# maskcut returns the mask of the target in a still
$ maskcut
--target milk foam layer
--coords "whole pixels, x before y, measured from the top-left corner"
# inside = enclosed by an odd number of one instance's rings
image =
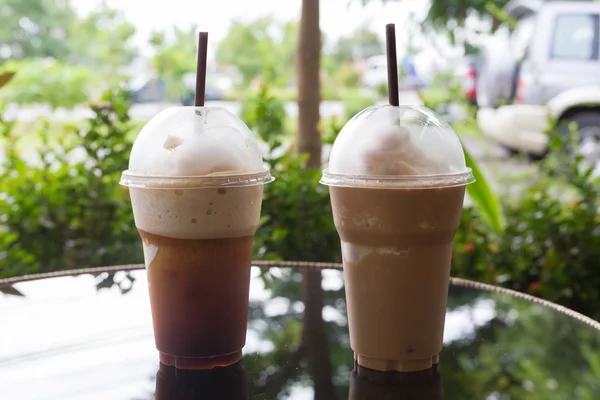
[[[162,236],[181,239],[213,239],[243,237],[253,235],[256,231],[259,221],[263,189],[263,185],[243,187],[189,189],[183,190],[150,189],[130,188],[130,192],[136,226],[140,230]]]
[[[359,175],[363,176],[444,175],[468,171],[461,144],[451,127],[436,114],[423,107],[402,107],[383,106],[367,108],[348,122],[337,137],[331,152],[328,171],[334,174]]]
[[[198,107],[177,107],[166,109],[150,121],[142,130],[136,139],[130,157],[129,170],[123,174],[130,179],[134,176],[136,184],[128,184],[137,228],[149,233],[167,237],[183,239],[209,239],[242,237],[254,234],[259,221],[263,188],[263,181],[232,187],[226,184],[207,187],[206,183],[215,181],[215,177],[242,177],[246,174],[269,173],[264,166],[257,146],[248,127],[234,115],[222,108]],[[170,188],[170,177],[175,187]],[[160,180],[152,179],[158,177],[165,178]]]
[[[129,172],[137,175],[174,177],[208,175],[215,174],[223,175],[261,172],[265,170],[259,150],[248,127],[239,119],[223,108],[199,107],[172,107],[164,110],[146,124],[136,139],[131,152],[129,164]]]

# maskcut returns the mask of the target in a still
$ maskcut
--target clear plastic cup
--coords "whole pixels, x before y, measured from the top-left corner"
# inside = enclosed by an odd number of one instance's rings
[[[240,360],[246,334],[249,285],[253,238],[259,222],[264,184],[273,180],[268,169],[264,166],[252,134],[245,124],[225,109],[206,107],[178,107],[164,110],[143,128],[133,146],[128,170],[123,172],[121,184],[129,188],[136,227],[142,239],[148,280],[155,339],[162,363],[184,369],[202,369],[230,365]]]
[[[341,240],[351,345],[359,366],[381,371],[415,371],[427,369],[437,362],[442,347],[453,238],[460,222],[464,198],[465,185],[474,181],[471,171],[466,165],[461,143],[452,129],[441,117],[425,107],[397,106],[368,107],[350,120],[339,134],[332,148],[328,169],[324,170],[321,183],[329,186],[335,225]]]

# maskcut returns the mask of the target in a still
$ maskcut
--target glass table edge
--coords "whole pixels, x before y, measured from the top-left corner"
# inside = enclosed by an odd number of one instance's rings
[[[600,332],[600,322],[568,308],[544,299],[510,289],[488,284],[455,277],[450,277],[450,284],[455,286],[502,294],[533,303],[546,307],[575,319],[585,324]],[[122,265],[94,267],[59,271],[26,275],[8,278],[4,279],[0,279],[0,289],[9,288],[16,284],[37,280],[81,275],[86,274],[114,273],[141,270],[145,269],[144,264],[127,264]],[[343,270],[341,263],[312,262],[304,261],[281,261],[253,260],[252,266],[262,268],[292,268],[300,271],[307,270]]]

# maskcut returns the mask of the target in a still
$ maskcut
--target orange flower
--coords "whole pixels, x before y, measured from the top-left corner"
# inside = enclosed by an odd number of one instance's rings
[[[527,291],[532,292],[538,291],[543,286],[542,282],[538,281],[534,281],[536,282],[533,282],[528,286]]]
[[[469,242],[465,244],[467,245],[466,246],[467,252],[472,252],[474,250],[475,246],[473,243]]]

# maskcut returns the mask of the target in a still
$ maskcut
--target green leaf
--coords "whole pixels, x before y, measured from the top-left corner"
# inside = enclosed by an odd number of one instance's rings
[[[509,15],[502,8],[502,4],[499,5],[492,1],[487,1],[484,7],[486,11],[496,19],[508,25],[511,30],[516,28],[517,21]]]
[[[596,353],[589,345],[585,345],[582,349],[589,364],[592,374],[596,377],[600,377],[600,354]]]
[[[10,82],[15,75],[16,73],[13,71],[8,71],[10,72],[5,72],[1,74],[0,75],[0,88],[1,88]]]
[[[474,203],[479,209],[483,219],[491,226],[496,233],[500,233],[504,230],[505,220],[503,210],[498,198],[492,190],[482,171],[466,149],[464,151],[467,166],[471,168],[476,182],[467,186],[467,191]]]

